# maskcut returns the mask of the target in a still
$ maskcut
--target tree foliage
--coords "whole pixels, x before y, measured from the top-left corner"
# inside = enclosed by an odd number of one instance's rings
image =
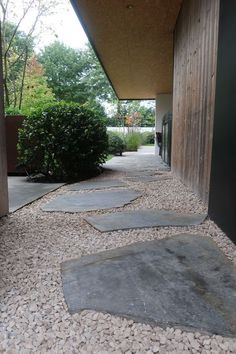
[[[21,102],[20,103],[21,93],[22,87],[24,79],[24,69],[26,66],[28,58],[32,55],[33,51],[33,38],[30,36],[19,30],[15,32],[15,25],[11,23],[5,22],[3,30],[4,35],[2,36],[3,50],[3,57],[4,79],[5,103],[6,107],[16,107],[20,108]]]
[[[52,89],[57,99],[61,100],[77,102],[84,102],[94,100],[98,102],[106,100],[110,101],[114,100],[115,96],[113,91],[107,78],[91,47],[87,46],[84,50],[77,50],[66,46],[62,43],[57,41],[44,48],[39,58],[39,60],[45,68],[46,75],[48,78],[48,84]]]
[[[16,5],[16,1],[12,0],[0,0],[0,17],[3,59],[3,72],[5,100],[5,107],[21,108],[23,93],[26,66],[28,61],[32,54],[35,36],[42,24],[42,19],[50,15],[55,11],[56,7],[60,0],[18,0]],[[28,25],[28,29],[27,33],[22,31],[21,28],[25,21]]]
[[[137,100],[132,100],[128,101],[119,101],[117,104],[117,110],[116,114],[111,117],[108,121],[107,124],[111,126],[116,126],[137,127],[141,126],[146,127],[153,127],[155,124],[155,112],[154,105],[150,104],[149,106],[142,104],[142,102]]]
[[[101,101],[105,101],[113,103],[117,100],[116,96],[108,79],[104,72],[102,67],[96,56],[94,51],[90,45],[86,45],[88,46],[83,50],[83,54],[84,60],[87,64],[84,69],[83,75],[81,78],[82,83],[84,83],[87,92],[91,98],[100,100]]]
[[[39,58],[40,63],[42,64],[45,70],[46,75],[48,79],[48,85],[53,91],[57,100],[63,100],[69,102],[86,102],[88,96],[87,95],[85,89],[85,84],[81,83],[81,78],[86,65],[87,65],[81,52],[72,48],[67,47],[62,43],[56,41],[48,46],[44,48],[44,49]]]
[[[26,71],[24,83],[24,87],[22,103],[21,112],[25,115],[29,115],[33,110],[38,108],[42,108],[50,103],[52,103],[55,99],[54,95],[52,91],[48,86],[47,82],[47,78],[44,74],[44,70],[41,64],[37,60],[37,59],[34,55],[27,63]]]

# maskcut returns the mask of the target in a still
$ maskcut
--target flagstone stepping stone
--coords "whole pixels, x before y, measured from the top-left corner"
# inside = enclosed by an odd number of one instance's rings
[[[100,189],[118,187],[124,187],[128,185],[118,179],[103,179],[105,180],[89,181],[76,183],[69,185],[68,185],[67,189],[70,190],[74,191],[81,190],[87,190]]]
[[[162,210],[154,209],[149,209],[145,210],[139,210],[119,212],[101,215],[86,217],[84,219],[95,228],[102,232],[120,230],[135,228],[143,228],[163,226],[188,226],[199,225],[205,220],[206,216],[205,214],[194,214],[178,213],[171,211]]]
[[[128,189],[122,189],[124,190],[108,191],[99,191],[88,193],[82,193],[75,192],[71,194],[67,194],[59,196],[42,207],[42,211],[50,211],[73,212],[82,212],[95,210],[108,209],[117,207],[121,207],[129,203],[142,195],[141,193]]]
[[[9,204],[9,212],[11,213],[37,200],[47,194],[55,190],[64,185],[63,183],[49,183],[31,182],[27,181],[27,177],[17,176],[9,176],[8,179]]]
[[[234,265],[229,261],[211,238],[197,235],[181,234],[170,238],[138,243],[65,262],[61,265],[64,296],[70,313],[75,313],[86,309],[105,312],[147,323],[160,325],[164,327],[169,326],[177,326],[186,329],[201,331],[214,334],[226,335],[236,335],[236,270]]]

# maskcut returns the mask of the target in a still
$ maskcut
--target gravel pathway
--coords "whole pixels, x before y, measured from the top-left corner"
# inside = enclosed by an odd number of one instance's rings
[[[212,237],[228,258],[236,264],[236,247],[213,222],[208,219],[200,226],[178,228],[172,227],[132,230],[101,233],[93,228],[83,220],[81,216],[107,213],[108,211],[91,212],[75,214],[57,212],[53,213],[43,212],[40,207],[56,196],[67,193],[65,186],[28,206],[0,220],[0,267],[1,271],[0,282],[1,315],[0,332],[0,353],[44,353],[116,354],[191,353],[236,353],[236,339],[195,332],[193,333],[177,328],[161,328],[134,322],[134,321],[92,311],[87,311],[71,316],[67,310],[62,291],[60,272],[60,265],[62,261],[105,250],[127,245],[138,241],[160,239],[183,232],[189,232]],[[131,188],[142,192],[143,196],[120,210],[131,210],[141,208],[151,208],[172,209],[176,211],[202,213],[207,209],[197,197],[176,179],[148,183],[142,182],[132,182],[125,178],[126,171],[113,171],[105,172],[101,178],[122,178]],[[169,171],[164,171],[163,175],[170,175]],[[138,154],[139,163],[142,156]],[[91,193],[85,190],[80,193]]]

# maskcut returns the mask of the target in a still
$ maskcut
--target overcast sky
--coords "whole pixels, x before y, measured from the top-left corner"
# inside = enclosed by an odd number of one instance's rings
[[[59,12],[53,16],[47,19],[47,22],[52,26],[54,33],[49,32],[42,35],[42,40],[40,46],[44,46],[51,42],[53,42],[56,38],[71,47],[75,48],[79,48],[84,47],[88,40],[86,35],[81,25],[77,16],[76,15],[74,10],[71,5],[69,0],[62,0],[66,2],[65,3],[64,8],[62,7]]]
[[[36,48],[37,52],[40,49],[56,40],[63,42],[67,45],[74,48],[83,48],[87,42],[87,38],[71,4],[69,0],[61,0],[62,5],[55,8],[55,14],[47,17],[43,18],[39,38],[36,43]],[[34,11],[31,11],[24,20],[20,29],[27,33],[28,29],[31,27],[33,19],[36,17]],[[20,13],[23,8],[21,3],[25,0],[11,0],[14,2],[15,8],[16,17],[20,18],[19,17]]]

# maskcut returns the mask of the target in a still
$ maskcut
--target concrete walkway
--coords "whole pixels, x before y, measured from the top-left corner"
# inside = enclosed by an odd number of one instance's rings
[[[153,326],[94,310],[71,315],[65,302],[62,286],[61,271],[61,263],[106,251],[128,246],[138,242],[161,240],[183,233],[189,233],[203,237],[209,237],[213,240],[230,262],[236,265],[236,248],[214,223],[207,219],[200,225],[194,226],[123,230],[102,233],[95,229],[84,220],[85,217],[114,212],[116,209],[77,213],[44,212],[41,207],[61,195],[74,192],[64,186],[29,205],[28,205],[0,220],[0,267],[1,271],[0,282],[1,321],[0,326],[0,353],[38,354],[113,354],[159,354],[226,353],[236,353],[235,339],[224,336],[207,334],[190,328],[186,329],[173,326],[162,327],[157,325]],[[149,175],[172,176],[159,157],[144,152],[146,148],[138,153],[125,153],[123,157],[116,157],[106,163],[104,173],[96,179],[119,179],[128,184],[126,188],[140,192],[142,196],[131,203],[118,209],[122,212],[143,209],[173,210],[178,213],[206,213],[206,207],[196,196],[175,178],[154,181],[149,183],[138,179],[132,180],[133,176]],[[82,190],[76,193],[84,195],[93,191]]]
[[[169,171],[169,167],[163,162],[159,156],[154,156],[154,146],[143,146],[136,152],[127,152],[123,153],[123,156],[117,156],[108,161],[104,166],[106,168],[111,169],[118,172],[125,172],[128,176],[144,174],[147,175],[152,175],[152,172],[165,171]]]

